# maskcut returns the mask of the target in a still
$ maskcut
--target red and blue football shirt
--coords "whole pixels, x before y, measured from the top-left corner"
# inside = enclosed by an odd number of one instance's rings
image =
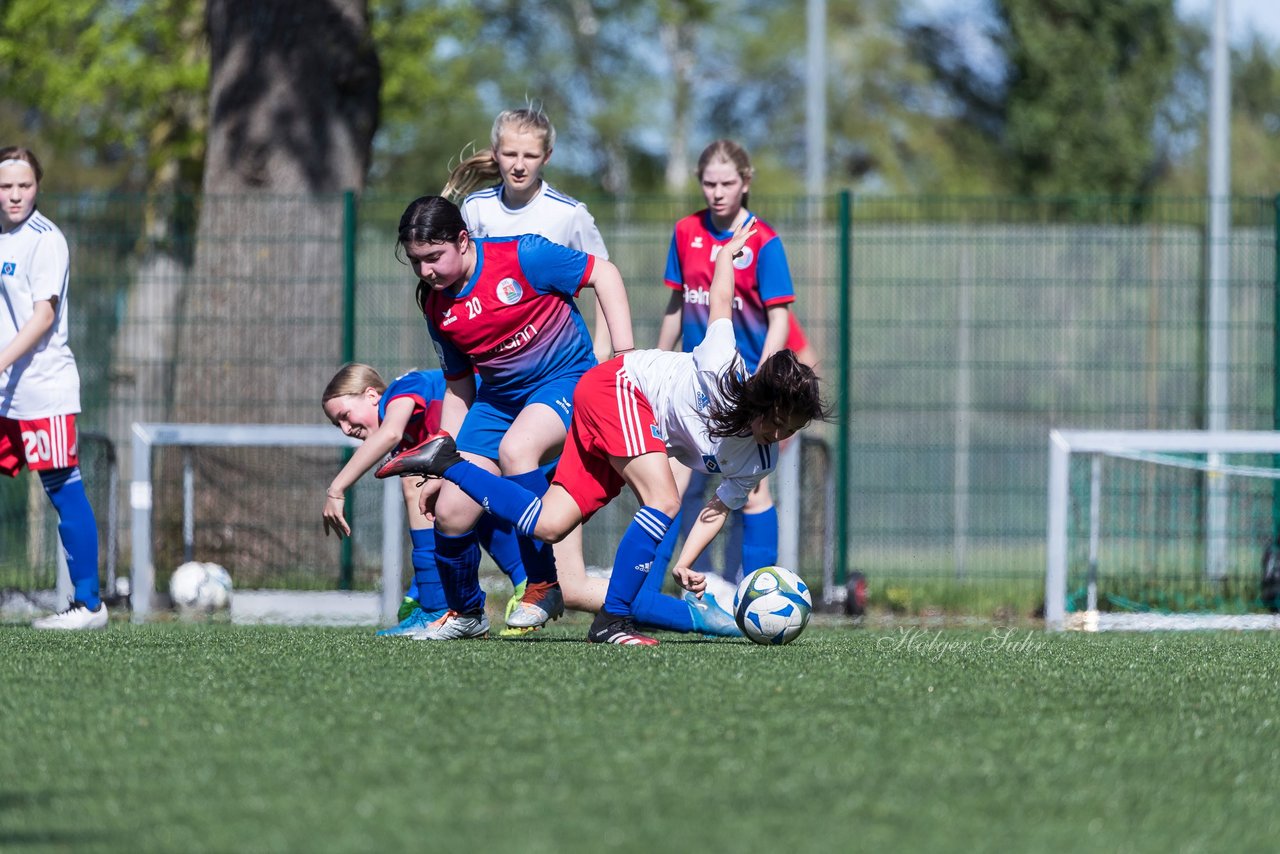
[[[447,380],[460,379],[475,370],[480,376],[487,398],[516,400],[548,380],[581,374],[596,364],[589,333],[573,298],[591,276],[596,257],[532,235],[473,240],[478,255],[472,277],[454,294],[432,290],[427,297],[424,315]]]
[[[413,402],[414,408],[399,443],[392,453],[420,444],[431,434],[439,432],[443,397],[445,390],[445,382],[441,370],[428,371],[413,371],[396,378],[387,387],[378,402],[378,419],[380,424],[385,419],[387,408],[392,401],[401,398],[410,398]]]
[[[733,325],[739,350],[748,369],[756,370],[763,350],[768,324],[768,307],[789,304],[795,300],[793,283],[780,237],[765,221],[755,218],[753,226],[756,230],[744,247],[742,256],[735,260],[735,293],[733,307]],[[683,291],[682,334],[684,352],[691,352],[705,337],[709,314],[709,293],[716,255],[732,236],[732,231],[717,231],[712,224],[709,211],[703,210],[677,221],[674,231],[664,276],[667,287]]]

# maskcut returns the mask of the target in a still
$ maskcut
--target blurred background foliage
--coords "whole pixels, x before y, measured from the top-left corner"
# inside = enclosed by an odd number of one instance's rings
[[[957,12],[909,0],[828,0],[827,59],[829,187],[874,194],[1199,194],[1205,186],[1208,22],[1177,18],[1173,0],[998,0]],[[548,175],[561,189],[584,196],[691,192],[693,160],[707,141],[725,135],[741,140],[754,155],[760,193],[793,193],[804,187],[805,6],[800,2],[666,0],[638,4],[624,0],[367,0],[368,23],[382,69],[381,112],[367,184],[373,190],[437,192],[450,166],[472,146],[485,146],[494,113],[529,102],[545,107],[560,135]],[[62,191],[195,192],[200,186],[208,123],[209,63],[203,0],[0,0],[0,138],[37,148],[48,166],[47,190]],[[1256,35],[1232,47],[1232,192],[1254,194],[1280,191],[1280,47]]]

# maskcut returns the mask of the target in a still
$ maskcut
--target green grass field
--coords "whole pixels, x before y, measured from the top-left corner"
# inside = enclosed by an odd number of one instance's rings
[[[40,634],[25,628],[0,628],[0,850],[9,851],[834,851],[1274,851],[1280,828],[1275,780],[1280,761],[1280,640],[1269,634],[1044,635],[1035,631],[866,630],[814,625],[793,645],[776,649],[666,635],[657,649],[601,648],[580,642],[585,623],[575,617],[528,641],[479,641],[438,644],[375,638],[365,630],[116,624],[102,634]]]

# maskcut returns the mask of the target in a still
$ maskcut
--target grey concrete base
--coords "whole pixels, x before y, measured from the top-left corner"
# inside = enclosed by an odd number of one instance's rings
[[[262,624],[352,626],[360,625],[373,626],[380,624],[380,595],[375,592],[242,590],[236,589],[231,596],[231,621],[236,624]]]

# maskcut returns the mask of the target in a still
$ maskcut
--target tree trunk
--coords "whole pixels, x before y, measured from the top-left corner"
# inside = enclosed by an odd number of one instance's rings
[[[191,422],[320,423],[319,394],[343,356],[343,190],[362,190],[377,122],[380,71],[369,34],[365,0],[208,0],[207,21],[211,55],[209,136],[193,275],[183,306],[175,370],[174,420]],[[317,587],[333,584],[339,551],[319,533],[323,488],[339,464],[335,452],[225,451],[196,454],[196,559],[219,561],[233,571],[240,586],[276,585],[280,569],[303,570]],[[181,506],[168,487],[155,501],[158,510]],[[164,482],[173,484],[174,462]]]
[[[667,194],[682,194],[690,184],[693,169],[688,148],[690,118],[692,98],[692,79],[696,62],[693,50],[694,28],[686,21],[670,21],[663,24],[661,30],[661,41],[672,65],[672,121],[668,136],[669,144],[668,157],[664,175],[664,183]]]

